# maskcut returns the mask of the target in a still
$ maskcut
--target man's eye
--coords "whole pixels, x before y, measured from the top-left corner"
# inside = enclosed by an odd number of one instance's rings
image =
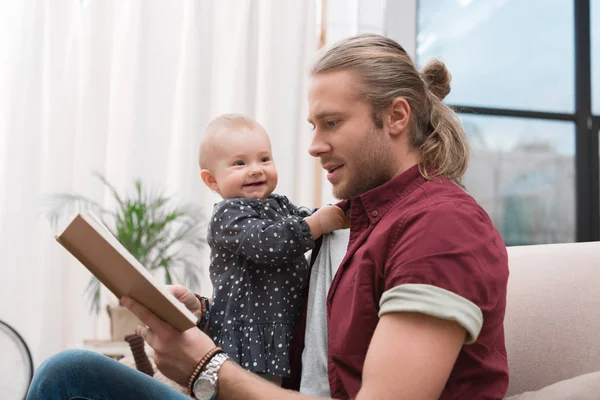
[[[336,126],[338,122],[339,121],[331,120],[330,121],[326,121],[326,124],[328,128],[332,128],[336,127]]]
[[[264,162],[269,162],[270,160],[270,158],[268,157],[263,157],[262,159],[261,157],[261,162],[266,163]]]
[[[244,161],[240,160],[236,160],[238,161],[235,161],[233,165],[237,166],[241,166],[245,165]]]

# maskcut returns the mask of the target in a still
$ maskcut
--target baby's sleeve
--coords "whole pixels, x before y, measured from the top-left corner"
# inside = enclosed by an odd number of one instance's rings
[[[210,237],[209,244],[227,249],[235,254],[240,255],[256,263],[267,264],[282,264],[300,256],[314,247],[314,242],[308,225],[303,218],[291,215],[276,220],[264,219],[252,206],[242,199],[230,199],[224,201],[217,206],[213,214],[210,226]]]

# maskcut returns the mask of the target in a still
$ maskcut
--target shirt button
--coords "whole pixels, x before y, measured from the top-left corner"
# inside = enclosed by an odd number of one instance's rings
[[[377,217],[378,215],[378,211],[374,210],[375,211],[371,211],[373,212],[371,213],[373,217]]]

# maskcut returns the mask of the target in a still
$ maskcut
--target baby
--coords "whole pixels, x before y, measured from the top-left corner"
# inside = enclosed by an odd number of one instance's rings
[[[224,199],[214,207],[209,227],[208,240],[211,250],[210,276],[214,287],[213,302],[210,312],[209,330],[214,341],[235,361],[247,369],[278,382],[289,374],[289,348],[292,331],[302,306],[308,271],[305,253],[314,247],[314,241],[321,235],[343,227],[345,223],[345,215],[340,208],[333,206],[322,207],[312,214],[297,207],[285,197],[273,193],[279,180],[273,159],[269,137],[263,127],[255,121],[243,115],[227,114],[216,118],[207,126],[200,150],[201,177],[204,183]]]

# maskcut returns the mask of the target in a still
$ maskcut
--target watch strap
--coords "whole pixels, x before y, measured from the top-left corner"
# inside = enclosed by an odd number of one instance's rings
[[[207,390],[206,386],[207,384],[209,389],[212,393],[213,398],[217,395],[216,391],[217,385],[218,373],[223,363],[229,359],[228,355],[223,352],[219,352],[213,356],[206,364],[204,369],[203,369],[194,383],[191,394],[193,398],[196,398],[196,394],[195,389],[198,389],[196,385],[203,385],[205,386],[203,390]],[[201,392],[201,395],[206,396],[209,394],[205,392]]]
[[[216,354],[223,351],[220,347],[215,347],[208,351],[198,363],[189,378],[187,387],[189,392],[193,395],[193,387],[194,383],[200,374],[200,373],[204,368],[209,360]]]

